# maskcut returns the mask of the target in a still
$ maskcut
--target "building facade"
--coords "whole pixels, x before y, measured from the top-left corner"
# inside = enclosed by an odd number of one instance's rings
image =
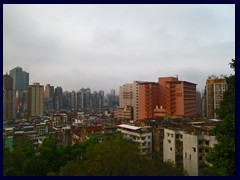
[[[123,107],[117,107],[117,108],[114,112],[114,117],[121,120],[132,120],[133,118],[133,107],[131,106],[127,106]]]
[[[139,120],[151,119],[154,118],[154,110],[158,104],[159,93],[158,92],[158,83],[152,82],[145,82],[143,83],[139,83],[139,91],[138,110]]]
[[[196,116],[197,114],[197,99],[196,84],[190,82],[184,81],[179,81],[178,78],[170,77],[167,77],[163,78],[159,78],[159,106],[164,108],[162,109],[166,109],[166,115],[169,116],[175,116],[173,115],[180,116]]]
[[[54,86],[49,85],[51,84],[46,84],[44,91],[44,109],[46,110],[53,111],[54,109]]]
[[[11,120],[15,119],[16,116],[15,95],[13,88],[13,80],[11,76],[7,74],[6,73],[3,77],[3,120]]]
[[[139,144],[139,147],[138,145],[141,154],[144,155],[151,156],[152,150],[152,130],[150,126],[146,126],[142,127],[135,126],[124,124],[122,124],[117,126],[117,131],[122,133],[123,134],[123,138],[130,140]]]
[[[43,116],[44,108],[44,102],[43,104],[44,98],[44,87],[38,83],[34,83],[33,85],[29,85],[28,88],[28,115],[29,117],[34,116]]]
[[[13,81],[13,89],[16,90],[27,90],[29,83],[29,73],[28,73],[24,71],[23,71],[21,67],[17,67],[11,70],[10,71],[10,76],[12,77]]]
[[[205,113],[206,117],[211,118],[216,118],[216,115],[215,110],[220,107],[220,103],[223,99],[223,95],[224,93],[227,89],[226,76],[222,75],[219,77],[212,75],[211,77],[210,75],[206,81],[206,93],[204,98],[205,98],[206,103],[206,107],[204,108],[206,112]]]

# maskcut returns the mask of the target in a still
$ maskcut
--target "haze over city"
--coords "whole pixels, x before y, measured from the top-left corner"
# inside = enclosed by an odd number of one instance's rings
[[[198,84],[196,89],[203,90],[207,77],[213,74],[218,76],[222,74],[229,75],[234,72],[228,65],[231,59],[235,59],[235,5],[224,4],[202,5],[169,5],[165,4],[145,5],[62,5],[17,5],[3,4],[3,74],[18,66],[30,74],[30,84],[37,82],[43,85],[48,84],[59,86],[68,91],[77,90],[83,87],[88,87],[94,90],[102,90],[109,92],[111,88],[119,92],[119,86],[136,80],[157,82],[159,77],[174,76],[178,75],[179,79]]]

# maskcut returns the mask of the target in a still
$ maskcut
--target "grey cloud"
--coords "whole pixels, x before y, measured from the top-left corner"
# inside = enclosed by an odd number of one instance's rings
[[[235,58],[235,13],[234,6],[228,5],[107,5],[92,5],[4,5],[4,27],[3,42],[4,48],[3,73],[17,66],[21,66],[25,70],[29,72],[31,82],[49,83],[67,90],[77,90],[80,86],[106,90],[113,88],[118,89],[121,84],[136,80],[156,81],[159,76],[173,76],[177,74],[184,80],[195,82],[199,86],[204,83],[209,74],[229,74],[233,71],[227,66],[231,58]]]

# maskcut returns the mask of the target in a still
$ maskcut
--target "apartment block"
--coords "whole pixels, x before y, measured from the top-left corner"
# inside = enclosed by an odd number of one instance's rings
[[[13,80],[11,76],[7,74],[6,73],[3,77],[3,120],[11,120],[15,119],[16,115],[16,113],[15,108],[16,110],[15,103],[15,94],[13,88]]]
[[[133,83],[125,84],[122,86],[120,86],[120,95],[119,93],[120,104],[119,102],[120,107],[131,106],[133,107],[133,118],[134,120],[138,120],[139,118],[139,105],[138,101],[139,95],[139,81],[134,81]]]
[[[114,117],[118,119],[127,120],[132,120],[133,118],[133,107],[131,106],[126,106],[124,107],[117,107],[117,108],[114,112]]]
[[[213,129],[216,124],[209,122],[185,122],[183,121],[178,124],[175,122],[170,125],[164,126],[163,153],[163,160],[166,161],[170,160],[174,163],[183,163],[183,166],[190,176],[196,176],[203,175],[202,172],[203,168],[205,167],[207,163],[205,159],[208,153],[210,148],[214,146],[217,142],[215,137],[213,134]]]
[[[211,118],[216,118],[216,115],[215,110],[220,107],[220,103],[223,99],[223,95],[224,93],[227,89],[226,76],[222,75],[219,77],[212,75],[211,77],[210,75],[206,81],[205,93],[205,97],[204,97],[206,102],[205,103],[205,113],[206,117]]]
[[[144,155],[150,156],[152,152],[152,128],[149,126],[140,127],[136,126],[129,125],[125,124],[120,124],[122,125],[117,125],[117,131],[122,133],[124,138],[132,141],[135,142],[139,143],[139,147],[138,145],[141,154]]]
[[[33,85],[29,85],[28,88],[28,113],[29,117],[34,116],[43,116],[43,110],[44,102],[43,104],[44,98],[44,87],[38,83],[34,83]]]

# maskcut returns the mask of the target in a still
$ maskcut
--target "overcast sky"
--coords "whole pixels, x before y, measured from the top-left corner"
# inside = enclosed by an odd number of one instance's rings
[[[174,76],[178,75],[180,80],[196,83],[198,90],[203,90],[207,77],[213,74],[218,75],[229,75],[235,73],[228,65],[231,59],[235,57],[235,5],[184,5],[144,5],[53,5],[17,5],[3,4],[3,74],[18,66],[30,73],[30,84],[37,82],[43,85],[50,84],[56,87],[61,86],[65,92],[88,87],[93,91],[104,90],[106,94],[113,88],[118,92],[120,86],[126,83],[131,83],[135,80],[157,82],[159,77]]]

